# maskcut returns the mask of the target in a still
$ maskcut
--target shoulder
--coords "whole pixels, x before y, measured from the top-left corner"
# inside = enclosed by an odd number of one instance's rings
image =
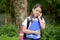
[[[44,20],[43,16],[42,19],[43,20]]]
[[[26,19],[30,19],[30,16],[27,17],[23,20],[26,21],[28,20]]]
[[[28,16],[27,19],[31,20],[30,16]]]
[[[30,19],[30,15],[29,17],[26,17],[22,23],[22,25],[25,25],[26,27],[27,23],[27,19]]]
[[[45,20],[42,16],[42,20],[45,24]]]

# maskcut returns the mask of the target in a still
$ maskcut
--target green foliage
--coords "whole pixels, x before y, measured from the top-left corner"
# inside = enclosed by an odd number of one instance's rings
[[[46,29],[42,30],[42,40],[60,40],[59,36],[60,38],[60,25],[55,24],[57,25],[51,24],[46,24]],[[1,26],[0,29],[0,39],[3,40],[19,40],[19,37],[16,37],[16,27],[13,25],[3,25],[5,26]]]
[[[0,27],[0,37],[2,35],[6,35],[12,37],[12,36],[16,36],[17,31],[15,26],[13,25],[9,25],[11,24],[7,25],[4,25]]]
[[[60,28],[60,25],[54,25],[48,24],[47,23],[46,28],[45,30],[42,30],[42,40],[60,40],[60,37],[59,39],[60,35],[60,30],[59,32]]]
[[[13,36],[15,37],[9,37],[6,35],[2,35],[1,37],[0,35],[0,40],[19,40],[19,37]]]
[[[4,13],[7,12],[7,13],[11,12],[9,13],[14,12],[14,9],[13,5],[14,7],[13,2],[15,0],[0,0],[0,13]]]

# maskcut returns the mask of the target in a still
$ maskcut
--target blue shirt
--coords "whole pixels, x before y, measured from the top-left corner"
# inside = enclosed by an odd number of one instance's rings
[[[30,28],[29,26],[28,30],[34,30],[32,31],[40,30],[40,24],[37,20],[33,20],[31,23]],[[37,39],[37,36],[39,35],[33,34],[27,34],[26,37],[30,38]]]

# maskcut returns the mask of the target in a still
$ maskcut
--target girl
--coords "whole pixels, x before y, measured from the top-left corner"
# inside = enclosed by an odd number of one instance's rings
[[[42,10],[41,5],[39,4],[35,4],[37,5],[34,5],[33,9],[32,7],[31,15],[24,20],[23,24],[22,22],[23,29],[22,29],[25,34],[26,32],[26,36],[25,40],[40,40],[40,35],[41,37],[40,33],[41,35],[40,31],[41,27],[43,29],[45,29],[45,22],[43,17],[42,19],[42,12],[41,14]],[[27,30],[27,18],[30,20],[29,26]]]

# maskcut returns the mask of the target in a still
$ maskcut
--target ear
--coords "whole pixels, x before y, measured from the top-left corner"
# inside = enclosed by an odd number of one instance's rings
[[[32,11],[34,11],[34,8],[32,8]]]

